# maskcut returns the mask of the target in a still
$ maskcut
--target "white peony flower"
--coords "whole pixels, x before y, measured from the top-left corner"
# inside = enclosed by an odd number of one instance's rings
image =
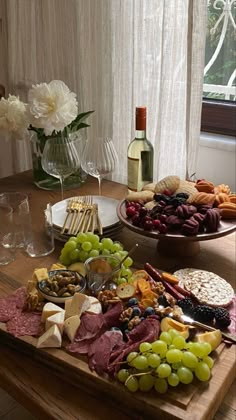
[[[0,103],[0,129],[11,133],[16,135],[20,138],[24,136],[26,132],[29,122],[27,114],[26,104],[25,104],[18,99],[20,98],[13,95],[9,95],[8,99],[1,98]]]
[[[75,93],[71,92],[64,82],[56,80],[52,80],[49,84],[44,83],[38,84],[33,86],[28,95],[29,103],[30,123],[31,121],[32,126],[39,128],[43,128],[46,135],[51,135],[54,130],[57,132],[61,131],[77,117],[78,111],[78,105]]]

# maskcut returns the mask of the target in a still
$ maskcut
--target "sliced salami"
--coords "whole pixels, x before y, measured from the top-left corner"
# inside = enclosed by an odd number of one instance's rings
[[[27,292],[25,287],[21,287],[9,296],[5,298],[1,298],[0,301],[0,322],[6,322],[16,316],[22,311],[26,301],[27,296]]]
[[[44,332],[44,328],[42,324],[41,323],[41,313],[37,312],[24,312],[19,314],[7,322],[7,331],[16,337],[28,335],[31,336],[39,336]]]

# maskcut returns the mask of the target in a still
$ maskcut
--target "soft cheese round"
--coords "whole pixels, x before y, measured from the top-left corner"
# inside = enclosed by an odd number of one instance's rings
[[[212,272],[205,271],[201,270],[191,269],[187,269],[183,274],[183,269],[179,276],[181,285],[188,291],[197,299],[200,304],[204,304],[216,307],[220,306],[223,307],[230,305],[234,296],[234,291],[231,285],[225,280],[219,276]],[[178,271],[174,273],[178,278]]]

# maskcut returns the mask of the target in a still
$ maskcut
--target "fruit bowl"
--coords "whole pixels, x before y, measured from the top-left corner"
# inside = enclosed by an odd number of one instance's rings
[[[121,222],[129,229],[141,235],[159,240],[157,246],[159,251],[169,255],[190,256],[196,255],[200,250],[199,242],[218,238],[229,234],[236,231],[236,219],[221,220],[217,231],[209,233],[200,233],[196,235],[188,236],[183,235],[178,231],[169,232],[164,234],[158,232],[154,230],[145,230],[141,227],[135,226],[131,223],[131,219],[127,217],[126,212],[126,200],[122,200],[117,207],[117,214]]]

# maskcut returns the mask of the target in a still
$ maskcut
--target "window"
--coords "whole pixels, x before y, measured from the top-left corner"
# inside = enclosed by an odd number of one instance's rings
[[[222,134],[235,135],[236,131],[236,52],[235,48],[236,28],[236,2],[233,0],[208,0],[208,19],[205,60],[203,95],[202,120],[202,131],[214,132]]]

